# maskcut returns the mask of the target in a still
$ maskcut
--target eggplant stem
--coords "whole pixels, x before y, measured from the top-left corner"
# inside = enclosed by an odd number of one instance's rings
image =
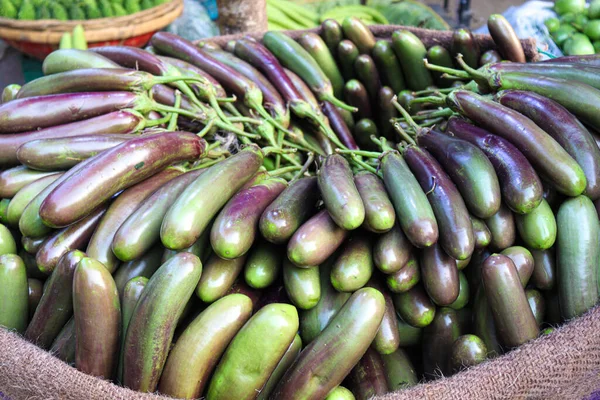
[[[359,110],[355,107],[348,105],[334,96],[329,94],[324,94],[321,96],[321,100],[328,101],[334,105],[343,109],[354,113],[358,111]]]
[[[449,93],[455,90],[457,88],[447,88],[441,89],[438,88],[434,89],[430,89],[413,92],[413,95],[417,96],[426,95],[434,93],[440,93],[442,94]]]
[[[277,132],[276,142],[276,146],[280,148],[282,147],[283,140],[285,133],[281,130],[278,129]],[[281,158],[279,154],[275,156],[275,167],[278,168],[279,168],[281,162]]]
[[[232,97],[218,98],[216,98],[217,102],[222,103],[233,103],[237,101],[237,98],[234,94]]]
[[[426,68],[430,70],[439,72],[446,73],[455,77],[459,77],[462,79],[468,79],[470,78],[470,74],[468,72],[456,69],[441,66],[433,64],[430,64],[426,58],[423,60]]]
[[[445,96],[426,96],[424,97],[420,97],[412,99],[409,103],[409,107],[413,104],[432,103],[430,104],[437,105],[445,105]]]
[[[412,126],[417,132],[420,128],[415,122],[407,111],[401,106],[397,100],[397,96],[392,97],[392,103],[394,106],[400,113],[404,118],[408,124]]]
[[[177,128],[177,124],[178,114],[174,113],[171,113],[170,119],[167,128],[168,131],[173,131]],[[176,108],[180,108],[181,104],[182,96],[180,91],[179,90],[175,90],[175,100],[174,107]]]
[[[425,114],[419,114],[412,117],[414,121],[419,121],[430,118],[447,117],[454,115],[454,113],[451,109],[447,108],[443,108],[445,109],[438,110]]]
[[[219,158],[211,160],[204,162],[201,163],[189,170],[190,171],[207,168],[212,166],[224,160],[227,157],[219,157]]]
[[[274,119],[273,118],[266,110],[262,105],[254,102],[251,103],[253,104],[248,104],[248,106],[257,112],[263,118],[268,122],[272,124],[275,128],[280,129],[287,133],[291,133],[290,131]]]
[[[215,141],[209,144],[208,145],[206,149],[207,152],[215,149],[216,148],[220,147],[223,143],[222,143],[218,141]]]
[[[349,154],[352,160],[352,162],[370,172],[375,173],[373,174],[378,174],[378,173],[377,169],[369,165],[363,161],[359,159],[357,155],[353,154]]]
[[[483,73],[467,65],[463,58],[463,55],[459,53],[458,55],[457,53],[456,59],[457,63],[469,74],[469,77],[471,77],[475,79],[480,79],[484,81],[485,83],[487,80],[487,76]]]
[[[274,146],[269,146],[262,148],[262,151],[265,157],[271,154],[291,154],[296,152],[298,150],[294,149],[288,149],[278,148]]]
[[[335,150],[337,153],[344,154],[350,154],[350,155],[354,154],[358,156],[361,156],[369,158],[378,158],[382,154],[379,152],[374,152],[362,150],[351,150],[337,149]]]
[[[417,145],[414,139],[403,129],[399,123],[394,123],[394,127],[398,133],[400,137],[409,143],[413,145]]]
[[[144,127],[145,128],[149,128],[161,125],[170,121],[172,112],[171,114],[170,112],[169,114],[161,118],[154,120],[145,120]]]
[[[215,124],[215,120],[214,118],[210,120],[209,120],[207,124],[205,126],[197,135],[200,137],[202,137],[206,135],[212,129]]]
[[[291,182],[292,182],[298,179],[303,175],[304,175],[310,166],[314,161],[314,153],[312,152],[308,152],[307,155],[307,159],[306,161],[298,172],[290,181]]]
[[[295,165],[293,166],[283,167],[275,169],[276,170],[269,171],[269,175],[272,177],[283,175],[290,172],[294,172],[302,169],[302,165],[297,166]]]

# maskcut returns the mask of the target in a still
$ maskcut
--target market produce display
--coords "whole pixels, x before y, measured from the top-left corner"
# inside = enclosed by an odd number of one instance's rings
[[[411,32],[398,29],[389,40],[376,38],[358,18],[323,21],[320,34],[304,33],[296,40],[280,32],[267,32],[260,42],[246,36],[222,48],[209,42],[197,45],[168,32],[155,33],[147,50],[125,47],[56,50],[44,61],[45,76],[21,86],[11,85],[3,89],[0,120],[0,323],[83,372],[143,392],[159,392],[176,398],[243,399],[366,399],[460,371],[518,347],[596,305],[599,294],[599,252],[600,150],[595,128],[600,126],[600,58],[591,55],[527,64],[523,47],[506,20],[494,14],[487,23],[498,50],[480,51],[477,40],[467,29],[454,32],[452,45],[427,47]]]
[[[557,18],[550,18],[545,21],[546,26],[553,39],[565,55],[581,55],[594,54],[600,52],[600,0],[594,0],[587,6],[585,0],[556,0],[554,10],[558,16]]]
[[[354,0],[321,1],[283,0],[267,0],[267,11],[269,30],[283,30],[306,29],[314,28],[326,20],[331,19],[341,23],[347,17],[355,17],[361,20],[365,25],[384,24],[392,24],[442,30],[449,30],[450,28],[446,21],[432,9],[419,1],[409,0],[373,0],[362,2]]]
[[[157,6],[170,0],[2,0],[0,3],[0,17],[23,20],[39,20],[54,19],[63,21],[72,20],[86,20],[100,18],[116,17],[128,15]]]

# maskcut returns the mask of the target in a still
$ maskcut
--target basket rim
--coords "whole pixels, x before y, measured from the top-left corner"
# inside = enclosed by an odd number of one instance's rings
[[[168,2],[130,15],[118,17],[99,18],[90,20],[81,20],[63,21],[52,19],[46,20],[24,21],[0,17],[0,38],[12,40],[51,44],[58,44],[63,33],[72,31],[75,26],[79,24],[83,26],[87,42],[118,40],[136,36],[162,29],[177,18],[183,11],[184,4],[183,0],[172,0]]]

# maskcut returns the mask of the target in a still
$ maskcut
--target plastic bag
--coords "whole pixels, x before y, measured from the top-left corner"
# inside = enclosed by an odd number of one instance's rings
[[[219,29],[216,23],[212,21],[205,7],[197,0],[184,0],[184,10],[182,14],[179,18],[166,28],[166,31],[176,34],[190,41],[217,36],[219,35]]]

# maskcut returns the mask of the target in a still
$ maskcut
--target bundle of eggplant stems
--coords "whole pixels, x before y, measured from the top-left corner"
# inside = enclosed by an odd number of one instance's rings
[[[520,43],[507,21],[493,15],[488,22],[497,49],[481,53],[469,30],[456,30],[449,49],[437,45],[427,49],[414,34],[400,29],[387,39],[377,39],[357,18],[324,22],[320,34],[304,33],[296,40],[281,32],[267,32],[261,42],[245,37],[221,47],[205,43],[198,46],[168,32],[155,33],[148,48],[113,47],[54,51],[44,62],[45,76],[21,86],[6,87],[0,109],[0,251],[0,323],[82,371],[142,392],[157,392],[179,398],[236,399],[363,399],[451,374],[507,352],[591,308],[598,301],[599,221],[594,202],[600,198],[600,153],[594,128],[600,129],[600,56],[562,57],[545,62],[527,63]]]

